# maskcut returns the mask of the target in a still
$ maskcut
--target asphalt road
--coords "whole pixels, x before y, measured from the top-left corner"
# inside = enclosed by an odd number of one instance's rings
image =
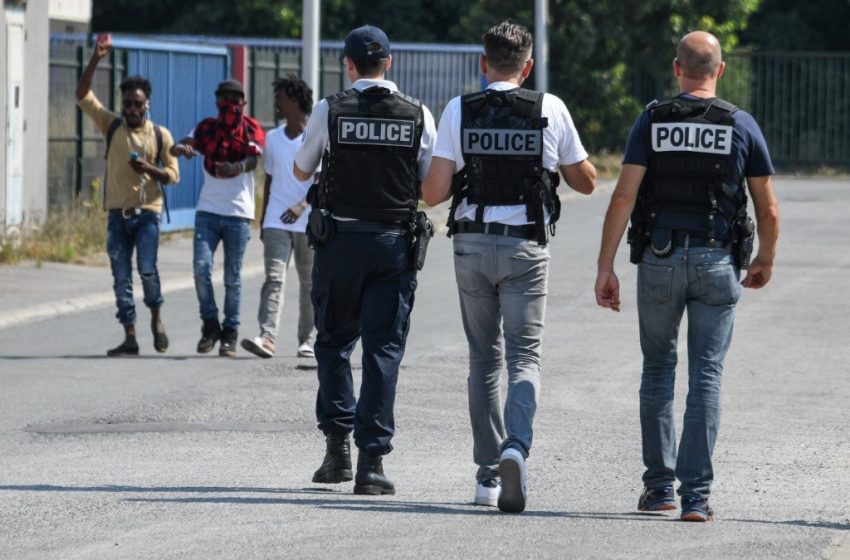
[[[742,297],[724,381],[724,414],[715,457],[716,480],[712,500],[718,518],[711,524],[686,524],[671,516],[636,513],[642,471],[637,406],[640,361],[634,296],[635,268],[628,264],[625,245],[618,260],[624,310],[618,314],[596,307],[592,291],[600,230],[608,194],[568,201],[552,249],[542,392],[529,467],[529,502],[525,514],[509,515],[471,505],[475,474],[466,404],[466,346],[460,323],[449,240],[436,237],[419,284],[409,341],[398,387],[396,449],[384,462],[398,489],[396,497],[354,497],[351,483],[325,487],[309,482],[323,455],[323,440],[314,423],[315,365],[295,356],[295,273],[291,269],[278,356],[265,361],[240,353],[236,360],[194,354],[199,328],[194,291],[186,287],[168,294],[165,314],[173,347],[162,357],[152,352],[150,335],[139,321],[144,355],[136,359],[108,359],[102,354],[121,338],[109,303],[42,321],[0,327],[0,558],[647,558],[848,558],[850,439],[850,350],[847,343],[850,187],[846,180],[782,179],[776,183],[783,223],[773,283]],[[246,279],[242,334],[253,336],[260,278]],[[676,410],[681,416],[686,388],[686,364],[679,365]],[[103,288],[111,283],[105,268],[99,276]]]

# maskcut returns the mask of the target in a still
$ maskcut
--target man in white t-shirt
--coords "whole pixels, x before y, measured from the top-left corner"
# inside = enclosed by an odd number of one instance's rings
[[[172,148],[172,154],[190,158],[197,154],[203,156],[204,181],[196,208],[193,265],[196,289],[202,322],[202,335],[197,347],[199,354],[211,351],[220,339],[219,356],[235,357],[240,319],[242,261],[250,234],[249,227],[255,213],[253,173],[265,142],[265,134],[258,122],[244,113],[246,103],[244,89],[238,81],[228,80],[220,83],[215,93],[219,115],[202,120],[191,133]],[[213,257],[220,242],[224,247],[224,318],[221,324],[213,292],[212,277]]]
[[[310,298],[313,252],[308,245],[306,231],[309,206],[306,201],[306,195],[312,181],[298,181],[292,173],[296,151],[303,142],[307,119],[312,110],[313,92],[306,83],[291,75],[274,82],[274,107],[278,117],[286,122],[268,133],[264,155],[264,168],[266,175],[264,190],[264,205],[261,220],[265,267],[265,280],[262,287],[258,315],[260,336],[241,340],[242,347],[260,357],[270,358],[274,355],[280,314],[284,301],[285,278],[290,258],[293,254],[299,281],[299,313],[297,331],[299,357],[313,357],[314,312]]]
[[[480,66],[489,83],[487,90],[452,99],[443,113],[429,173],[422,186],[423,200],[433,206],[451,198],[450,233],[454,240],[455,268],[463,324],[469,348],[468,398],[474,440],[473,459],[478,466],[475,504],[497,506],[507,512],[523,512],[526,503],[525,464],[532,442],[532,425],[538,398],[549,257],[547,239],[561,208],[555,191],[559,169],[571,189],[586,195],[594,191],[596,171],[588,159],[564,102],[552,95],[519,88],[534,66],[531,57],[532,37],[525,27],[504,21],[484,34]],[[508,388],[503,417],[500,402],[500,375],[504,356],[507,362]]]

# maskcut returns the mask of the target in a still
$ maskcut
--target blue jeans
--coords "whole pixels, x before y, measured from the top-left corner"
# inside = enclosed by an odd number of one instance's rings
[[[640,394],[640,414],[642,433],[643,458],[646,470],[642,478],[645,486],[651,488],[673,484],[676,478],[680,481],[679,494],[708,498],[713,480],[712,456],[720,421],[720,392],[724,361],[732,336],[735,306],[741,294],[740,273],[727,250],[709,248],[676,248],[670,256],[660,259],[648,249],[638,267],[638,284],[637,297],[641,346],[644,358]],[[679,326],[685,310],[688,317],[687,347],[688,351],[688,392],[682,433],[677,456],[673,402]]]
[[[213,257],[220,241],[223,245],[224,255],[224,281],[225,291],[223,328],[238,330],[240,322],[241,285],[241,272],[244,253],[250,236],[249,226],[250,220],[241,217],[225,216],[198,211],[195,218],[195,228],[193,265],[195,286],[200,308],[200,316],[202,320],[218,320],[218,312],[212,284]]]
[[[394,405],[399,366],[404,353],[418,277],[411,261],[411,238],[407,235],[394,233],[337,232],[333,239],[317,247],[313,270],[312,295],[317,333],[314,349],[318,367],[319,387],[316,404],[317,425],[325,434],[354,432],[355,446],[371,455],[385,455],[392,450],[391,440],[394,434]],[[350,358],[358,338],[362,339],[362,379],[359,398],[355,399]]]
[[[116,316],[121,324],[130,325],[136,323],[136,313],[133,294],[132,259],[134,247],[136,251],[137,265],[143,288],[145,305],[152,309],[160,308],[163,302],[157,265],[157,256],[159,240],[159,215],[151,211],[143,211],[126,219],[118,212],[110,211],[108,215],[107,232],[107,250],[114,282],[113,287],[116,299],[117,311]]]
[[[478,467],[477,480],[482,481],[497,475],[501,451],[508,447],[515,447],[527,458],[532,444],[533,421],[536,410],[540,384],[540,365],[547,289],[549,254],[548,247],[539,245],[534,241],[488,234],[456,234],[453,238],[455,270],[463,324],[469,348],[468,398],[474,445],[473,458]],[[507,365],[508,390],[504,406],[504,423],[501,408],[500,382],[504,354]]]

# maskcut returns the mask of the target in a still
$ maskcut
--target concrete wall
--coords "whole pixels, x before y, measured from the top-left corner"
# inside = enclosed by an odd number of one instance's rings
[[[0,112],[2,112],[2,121],[3,125],[0,129],[0,239],[5,238],[6,228],[6,164],[7,128],[6,124],[7,114],[7,93],[8,89],[6,56],[7,50],[7,32],[5,12],[5,8],[0,11],[0,64],[0,99]]]
[[[47,180],[49,73],[49,41],[48,0],[28,0],[24,15],[24,29],[26,34],[24,46],[24,81],[22,89],[24,129],[23,136],[20,140],[23,144],[22,226],[25,230],[44,222],[47,212]],[[0,238],[17,232],[17,227],[11,229],[6,222],[6,172],[8,163],[6,159],[7,133],[5,126],[0,128],[0,223]],[[6,6],[0,14],[0,95],[0,109],[5,123],[8,104],[7,55],[7,31]]]
[[[47,182],[49,95],[49,19],[44,15],[48,13],[48,0],[28,0],[25,26],[26,34],[25,66],[26,70],[24,87],[25,109],[24,152],[24,168],[26,175],[24,183],[24,225],[42,224],[47,214],[48,194]]]

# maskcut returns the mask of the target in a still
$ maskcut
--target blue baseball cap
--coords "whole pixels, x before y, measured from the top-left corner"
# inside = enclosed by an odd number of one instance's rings
[[[351,59],[356,61],[365,60],[375,60],[388,58],[390,51],[390,47],[388,37],[380,28],[369,25],[365,25],[351,31],[345,39],[343,57],[347,56]]]

